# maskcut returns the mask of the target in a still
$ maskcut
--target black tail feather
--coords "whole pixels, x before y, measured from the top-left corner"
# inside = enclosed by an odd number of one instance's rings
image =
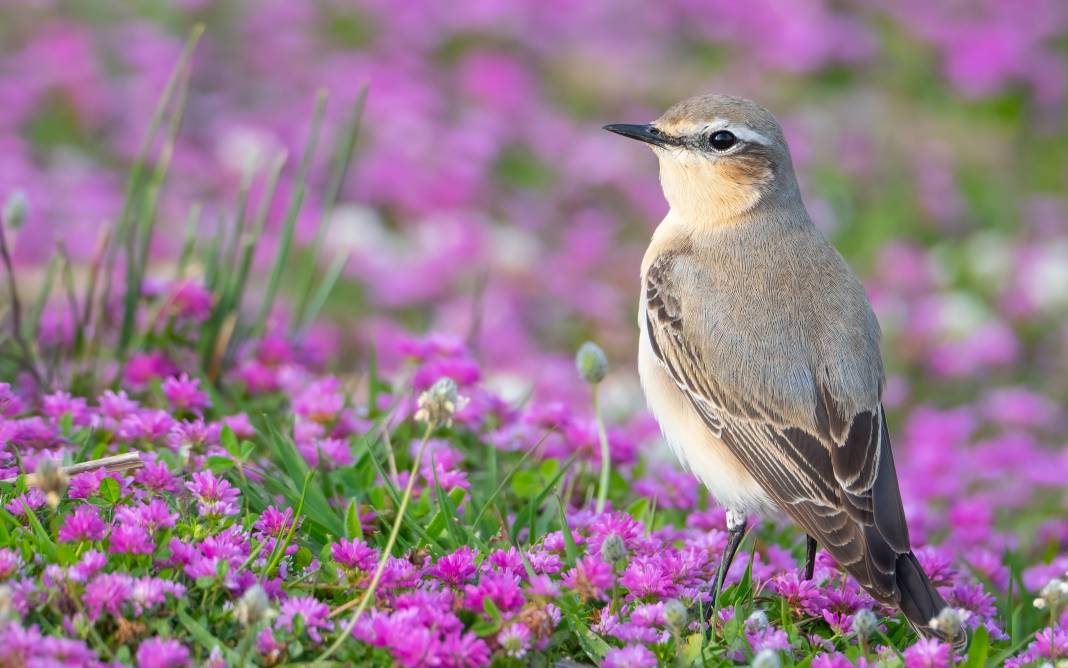
[[[930,622],[948,605],[938,592],[920,565],[914,553],[910,552],[898,556],[896,566],[896,580],[900,595],[900,608],[910,623],[920,634],[945,639],[947,635],[941,631],[936,631],[930,627]],[[960,650],[967,642],[967,635],[962,628],[952,635],[956,647]]]

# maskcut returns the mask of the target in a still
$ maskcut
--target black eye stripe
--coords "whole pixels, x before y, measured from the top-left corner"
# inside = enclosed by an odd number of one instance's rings
[[[729,131],[725,130],[719,130],[709,136],[708,143],[714,150],[721,151],[727,150],[737,143],[737,137]]]

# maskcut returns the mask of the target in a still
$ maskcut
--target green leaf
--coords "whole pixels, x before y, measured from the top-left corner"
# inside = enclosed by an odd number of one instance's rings
[[[990,640],[988,632],[984,626],[979,626],[973,635],[969,648],[966,662],[963,664],[965,668],[985,668],[990,646]]]
[[[362,527],[359,518],[359,507],[356,501],[352,500],[349,504],[346,510],[345,525],[346,523],[346,537],[350,539],[363,539]]]
[[[27,502],[23,499],[22,503],[25,515],[33,530],[37,543],[37,548],[43,555],[54,562],[57,557],[57,550],[56,546],[48,532],[44,528],[36,514],[29,506]]]
[[[563,504],[558,498],[557,506],[559,519],[561,526],[561,531],[564,539],[565,547],[565,553],[570,563],[574,563],[579,558],[579,551],[565,516]]]
[[[241,460],[241,450],[237,439],[232,429],[229,425],[224,425],[220,433],[220,442],[226,451],[236,458]]]
[[[204,466],[216,473],[220,473],[234,467],[235,465],[234,461],[228,457],[218,455],[214,455],[206,458],[204,462]]]
[[[472,629],[478,636],[483,637],[495,634],[499,631],[503,623],[502,615],[492,599],[487,596],[483,600],[483,610],[489,619],[482,619],[472,625]]]
[[[579,619],[577,615],[568,614],[566,618],[569,626],[572,628],[579,643],[585,653],[596,665],[600,665],[603,661],[604,657],[610,648],[608,644],[599,636],[593,633],[586,624]]]
[[[114,478],[108,477],[101,478],[99,489],[101,497],[113,505],[117,504],[121,499],[121,488],[119,484]]]
[[[520,498],[529,498],[535,496],[542,487],[542,482],[541,478],[536,472],[529,470],[520,470],[512,477],[511,488],[513,493]]]

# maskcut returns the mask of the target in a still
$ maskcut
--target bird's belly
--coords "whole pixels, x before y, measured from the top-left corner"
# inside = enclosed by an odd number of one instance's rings
[[[639,374],[647,402],[666,440],[683,466],[699,479],[722,506],[750,513],[768,515],[774,507],[760,486],[729,450],[708,428],[688,400],[656,358],[648,339],[643,316],[639,352]]]

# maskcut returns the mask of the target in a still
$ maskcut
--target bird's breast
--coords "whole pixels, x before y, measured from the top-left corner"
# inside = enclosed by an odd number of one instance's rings
[[[756,514],[768,514],[774,507],[757,482],[708,427],[693,408],[690,402],[658,360],[651,346],[646,324],[644,294],[639,316],[640,335],[639,354],[639,374],[648,405],[659,425],[664,438],[682,465],[700,480],[721,505],[728,508]]]

